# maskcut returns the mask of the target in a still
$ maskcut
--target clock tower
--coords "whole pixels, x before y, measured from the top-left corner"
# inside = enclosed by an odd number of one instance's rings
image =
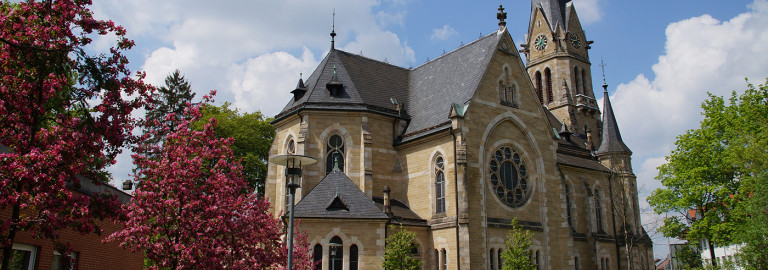
[[[589,56],[588,51],[592,42],[587,40],[577,15],[573,2],[569,0],[532,0],[529,26],[525,41],[521,46],[527,61],[527,70],[534,84],[541,104],[545,106],[575,134],[583,138],[595,150],[599,145],[599,139],[589,140],[589,138],[599,138],[601,126],[599,122],[600,114],[593,90]]]

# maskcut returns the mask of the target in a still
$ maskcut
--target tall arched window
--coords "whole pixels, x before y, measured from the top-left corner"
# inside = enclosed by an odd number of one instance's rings
[[[501,104],[503,105],[507,105],[509,102],[509,98],[507,88],[504,83],[503,81],[499,81],[498,89],[499,95],[499,99]]]
[[[330,259],[329,261],[331,270],[343,270],[343,241],[337,235],[331,239],[330,244],[329,251]]]
[[[543,94],[542,81],[542,77],[541,72],[537,71],[535,74],[536,85],[536,89],[539,99],[540,103],[542,104],[544,103]]]
[[[581,265],[580,264],[579,259],[578,257],[574,257],[575,262],[575,266],[574,268],[575,270],[579,270],[581,269]]]
[[[317,244],[314,246],[313,253],[313,259],[314,265],[313,269],[318,270],[322,269],[322,263],[323,249],[321,244]]]
[[[535,258],[536,268],[537,270],[541,269],[541,262],[540,255],[540,251],[537,250],[535,253]]]
[[[574,87],[577,94],[583,94],[583,86],[581,78],[581,74],[579,71],[578,67],[574,67],[573,75],[574,81]]]
[[[553,101],[553,94],[552,85],[551,70],[548,68],[545,69],[545,75],[544,73],[545,78],[546,86],[545,84],[546,90],[546,99],[545,103],[549,103]]]
[[[602,216],[602,207],[600,199],[600,196],[597,189],[594,193],[595,205],[595,212],[597,231],[599,232],[603,232],[603,228],[602,223],[603,223]]]
[[[588,88],[590,88],[586,80],[585,81],[586,75],[585,69],[581,69],[581,79],[582,89],[583,95],[594,96],[589,93]]]
[[[572,217],[571,206],[572,208],[571,201],[571,188],[567,181],[566,183],[564,180],[565,192],[566,206],[567,220],[570,227],[573,227]]]
[[[497,268],[498,270],[502,270],[503,266],[503,262],[502,257],[503,249],[499,248],[497,251]]]
[[[492,270],[496,270],[494,262],[495,258],[494,252],[495,254],[495,249],[490,249],[489,254],[489,269]]]
[[[447,270],[447,254],[446,249],[442,249],[441,252],[441,256],[442,264],[441,269],[443,270]]]
[[[439,214],[445,213],[446,209],[445,204],[445,197],[446,187],[444,169],[444,160],[442,156],[438,156],[435,161],[434,168],[435,166],[435,181],[436,201],[435,205],[436,213]]]
[[[349,270],[357,270],[358,268],[358,249],[357,245],[354,244],[350,246],[349,263]]]
[[[433,250],[434,262],[434,267],[432,267],[436,270],[440,270],[440,264],[439,259],[440,261],[439,255],[439,251],[436,249]]]
[[[334,170],[336,165],[341,172],[344,168],[344,142],[340,135],[332,135],[329,139],[327,143],[326,150],[326,174],[328,174]]]
[[[291,154],[292,155],[296,153],[295,142],[293,139],[291,139],[288,141],[287,148],[287,154]]]

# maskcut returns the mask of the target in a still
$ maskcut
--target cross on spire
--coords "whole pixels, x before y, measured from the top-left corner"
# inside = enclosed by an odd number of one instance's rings
[[[605,75],[605,67],[607,66],[604,62],[601,56],[601,63],[598,65],[600,66],[602,70],[603,82],[603,86],[606,92],[607,92],[607,85]]]
[[[506,25],[505,19],[507,18],[507,14],[508,13],[504,12],[504,9],[500,3],[498,10],[499,10],[499,13],[497,13],[497,18],[499,21],[498,25],[501,27],[507,26]]]

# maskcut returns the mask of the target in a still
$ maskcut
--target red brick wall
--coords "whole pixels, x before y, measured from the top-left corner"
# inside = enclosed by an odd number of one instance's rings
[[[120,225],[107,221],[96,223],[101,227],[103,231],[101,235],[93,234],[82,234],[69,230],[61,231],[59,241],[63,243],[69,243],[71,247],[77,254],[77,261],[75,269],[84,270],[125,270],[142,269],[144,256],[143,252],[132,253],[127,249],[120,248],[117,243],[112,242],[106,243],[101,243],[104,238],[121,228]],[[32,245],[37,247],[37,253],[35,265],[35,269],[44,270],[50,269],[54,254],[54,246],[50,240],[42,239],[34,239],[30,233],[23,232],[17,234],[14,242],[24,244]],[[11,209],[8,208],[0,210],[0,218],[5,219],[9,218]]]

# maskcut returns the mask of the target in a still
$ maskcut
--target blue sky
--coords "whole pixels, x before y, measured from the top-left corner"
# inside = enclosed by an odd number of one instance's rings
[[[530,1],[325,0],[321,1],[257,1],[249,0],[213,1],[95,0],[93,9],[97,17],[111,19],[127,28],[129,35],[138,44],[129,54],[133,69],[146,71],[150,82],[159,86],[167,74],[177,68],[183,72],[200,96],[212,89],[218,89],[217,103],[228,101],[245,111],[260,110],[267,115],[275,115],[288,99],[300,72],[310,74],[331,46],[329,35],[334,7],[336,11],[337,48],[406,67],[415,66],[497,29],[496,10],[502,3],[508,12],[507,27],[518,46],[528,26]],[[768,1],[677,0],[619,1],[597,0],[573,0],[588,39],[595,41],[590,52],[595,89],[600,89],[599,59],[605,60],[610,94],[623,137],[633,152],[633,166],[638,178],[641,204],[647,205],[644,198],[660,184],[653,178],[664,158],[674,147],[675,136],[697,126],[700,119],[699,108],[708,91],[721,96],[745,88],[744,78],[749,77],[753,83],[764,83],[768,72]],[[129,155],[123,154],[111,169],[117,182],[128,178],[132,167]],[[666,256],[666,240],[658,238],[655,245],[656,257]],[[97,49],[106,49],[110,39],[97,40]],[[643,222],[650,223],[657,218],[645,213]]]

